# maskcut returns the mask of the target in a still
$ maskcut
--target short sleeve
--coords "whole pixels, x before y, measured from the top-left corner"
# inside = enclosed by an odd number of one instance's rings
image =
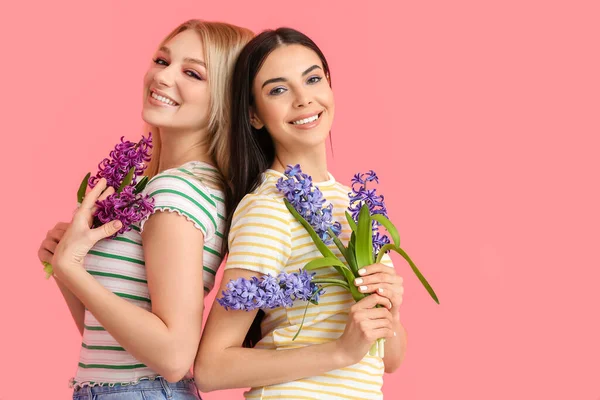
[[[211,197],[210,190],[200,179],[177,170],[168,170],[151,178],[143,192],[154,200],[154,209],[152,214],[159,211],[174,212],[184,217],[202,231],[205,241],[210,240],[217,231],[218,212],[215,200]],[[140,221],[140,230],[143,231],[144,225],[151,214]]]
[[[393,262],[389,254],[389,253],[382,255],[382,257],[380,263],[389,267],[394,268]]]
[[[276,275],[283,271],[290,257],[291,247],[290,214],[282,201],[265,195],[249,194],[244,197],[237,208],[232,219],[232,224],[229,235],[229,253],[226,264],[224,269],[232,269],[237,268],[254,271],[261,274]]]

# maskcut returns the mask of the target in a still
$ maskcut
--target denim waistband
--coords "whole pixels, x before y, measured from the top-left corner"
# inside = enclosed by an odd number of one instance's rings
[[[78,395],[87,394],[90,396],[101,394],[125,392],[129,391],[150,390],[163,390],[168,394],[174,389],[183,390],[188,389],[194,393],[198,393],[193,379],[186,379],[173,383],[166,381],[162,376],[150,379],[143,379],[136,383],[128,384],[107,384],[91,386],[85,386],[77,388],[73,393]]]

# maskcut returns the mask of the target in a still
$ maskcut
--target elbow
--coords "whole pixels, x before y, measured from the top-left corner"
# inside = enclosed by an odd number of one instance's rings
[[[157,371],[161,376],[170,383],[174,383],[179,381],[183,379],[189,371],[190,367],[186,368],[177,367],[171,368],[165,368],[163,372]]]
[[[165,357],[162,364],[156,367],[156,372],[166,380],[172,383],[177,382],[185,378],[186,374],[190,372],[193,361],[193,355],[181,354],[174,352],[172,357]]]
[[[194,379],[196,386],[200,392],[206,393],[227,388],[223,386],[221,380],[224,374],[217,374],[213,371],[221,371],[221,369],[215,367],[214,362],[207,362],[199,355],[195,361],[194,370]]]
[[[206,393],[214,391],[220,389],[216,384],[216,377],[211,374],[209,368],[206,368],[197,362],[194,369],[194,381],[196,386],[200,392]]]
[[[396,362],[391,362],[385,363],[384,368],[385,373],[392,373],[396,371],[400,366],[401,364],[401,360],[400,360]]]

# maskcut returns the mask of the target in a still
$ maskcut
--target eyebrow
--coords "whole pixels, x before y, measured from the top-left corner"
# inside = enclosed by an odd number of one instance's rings
[[[186,62],[198,64],[206,68],[206,64],[204,61],[197,59],[188,57],[184,59],[184,62]],[[171,53],[169,48],[165,46],[163,46],[158,50],[168,54],[166,55],[170,55]]]
[[[287,82],[287,79],[286,79],[282,77],[277,77],[279,78],[274,78],[266,80],[263,84],[261,88],[261,89],[264,88],[267,84],[279,82]],[[304,76],[316,69],[321,69],[321,67],[317,65],[313,65],[307,69],[302,73],[302,76]]]

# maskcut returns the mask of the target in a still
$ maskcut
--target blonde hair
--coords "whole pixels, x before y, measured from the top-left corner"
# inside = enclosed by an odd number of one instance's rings
[[[221,171],[223,182],[212,182],[220,185],[225,185],[230,162],[228,135],[230,124],[231,79],[236,60],[243,47],[254,37],[253,32],[248,29],[221,22],[211,22],[193,19],[183,23],[173,30],[161,43],[160,47],[180,33],[189,30],[193,30],[199,34],[203,44],[210,94],[208,134],[206,140],[209,144],[209,152],[212,160],[217,168]],[[152,157],[144,174],[151,178],[158,173],[161,146],[159,133],[157,127],[149,126],[147,130],[152,131],[153,145]]]

